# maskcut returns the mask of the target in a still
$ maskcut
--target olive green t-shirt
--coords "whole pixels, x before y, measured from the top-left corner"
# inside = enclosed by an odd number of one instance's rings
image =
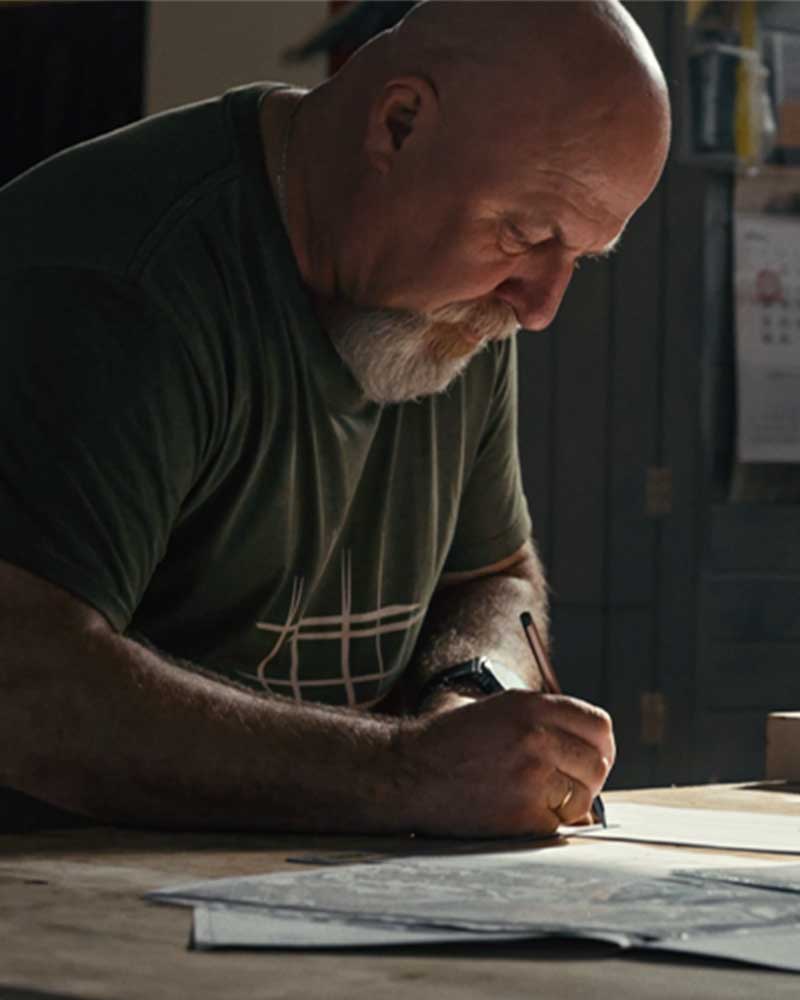
[[[366,704],[387,691],[408,662],[439,574],[474,569],[507,557],[527,539],[530,527],[517,461],[514,342],[486,348],[446,393],[417,403],[381,406],[366,401],[318,322],[278,215],[263,164],[257,116],[263,84],[150,118],[59,154],[0,190],[0,557],[54,582],[100,610],[118,631],[144,637],[159,648],[262,690],[337,704]]]

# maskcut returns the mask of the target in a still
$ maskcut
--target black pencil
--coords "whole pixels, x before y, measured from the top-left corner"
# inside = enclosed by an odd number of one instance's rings
[[[532,616],[529,612],[522,612],[520,620],[533,656],[543,678],[546,693],[561,694],[561,688],[539,633]],[[596,819],[605,828],[607,824],[605,807],[599,794],[592,802],[592,811]]]

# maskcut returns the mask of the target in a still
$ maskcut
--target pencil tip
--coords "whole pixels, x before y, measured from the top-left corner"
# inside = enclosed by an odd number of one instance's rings
[[[524,628],[528,627],[532,622],[532,617],[530,612],[526,611],[520,614],[520,620]]]

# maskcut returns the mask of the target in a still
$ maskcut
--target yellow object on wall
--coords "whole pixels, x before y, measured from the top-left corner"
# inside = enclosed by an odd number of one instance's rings
[[[757,56],[757,0],[740,0],[737,6],[741,47],[754,53],[753,59],[741,59],[737,71],[737,80],[735,114],[735,148],[737,156],[745,162],[752,162],[759,157],[760,111],[758,104],[758,80],[759,64]]]
[[[686,7],[686,20],[688,25],[693,25],[701,15],[705,8],[709,6],[711,0],[687,0]]]

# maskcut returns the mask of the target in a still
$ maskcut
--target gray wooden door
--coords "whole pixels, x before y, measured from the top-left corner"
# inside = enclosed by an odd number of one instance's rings
[[[546,333],[528,333],[520,337],[520,449],[526,490],[552,591],[554,657],[565,690],[606,706],[615,717],[620,753],[612,784],[645,785],[662,778],[659,762],[674,730],[685,729],[687,704],[670,708],[668,729],[660,744],[650,745],[660,734],[642,732],[641,705],[645,692],[663,692],[662,670],[673,663],[668,636],[674,611],[665,600],[662,565],[665,546],[681,545],[667,525],[673,517],[648,508],[648,481],[659,482],[654,470],[669,465],[665,456],[675,415],[665,413],[665,394],[669,394],[665,341],[672,318],[667,307],[668,242],[674,230],[671,168],[649,201],[631,222],[619,249],[608,261],[584,263],[574,278],[555,323]],[[663,62],[668,59],[669,4],[629,4]]]

